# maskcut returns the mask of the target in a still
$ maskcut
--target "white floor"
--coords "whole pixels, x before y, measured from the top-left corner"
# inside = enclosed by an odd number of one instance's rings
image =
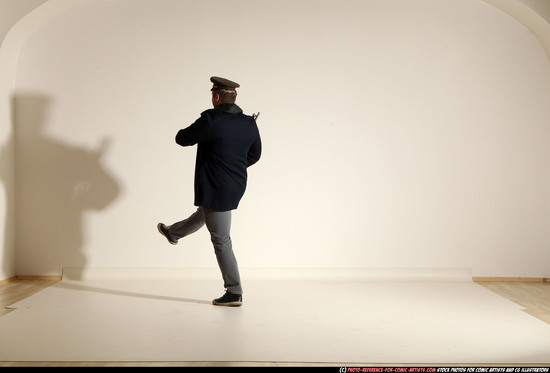
[[[472,282],[470,278],[455,272],[443,275],[425,272],[421,275],[403,272],[406,276],[387,275],[383,272],[301,270],[242,270],[245,291],[243,308],[212,307],[211,299],[222,295],[220,275],[212,270],[102,270],[65,273],[64,280],[10,307],[15,310],[0,318],[0,361],[73,361],[288,362],[387,364],[550,364],[550,326],[522,311],[519,306]]]

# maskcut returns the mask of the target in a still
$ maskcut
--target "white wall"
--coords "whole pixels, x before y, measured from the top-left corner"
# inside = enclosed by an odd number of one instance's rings
[[[241,267],[293,267],[472,268],[474,276],[524,276],[549,277],[550,273],[550,176],[549,163],[550,66],[540,42],[523,24],[481,0],[401,0],[293,1],[71,0],[72,6],[27,39],[19,58],[14,99],[16,127],[17,274],[59,274],[63,266],[112,267],[211,267],[216,265],[206,230],[199,232],[173,248],[157,234],[156,222],[170,223],[192,212],[194,148],[183,149],[174,143],[175,132],[191,123],[209,104],[210,75],[221,75],[240,82],[239,103],[247,113],[261,111],[259,122],[264,144],[264,158],[250,170],[249,189],[234,217],[232,237]]]
[[[0,190],[0,247],[0,281],[13,277],[15,273],[15,229],[14,225],[15,213],[15,205],[14,146],[12,129],[11,96],[14,86],[15,68],[19,50],[21,46],[17,37],[12,37],[5,44],[4,41],[10,30],[21,18],[46,1],[47,0],[0,0]]]

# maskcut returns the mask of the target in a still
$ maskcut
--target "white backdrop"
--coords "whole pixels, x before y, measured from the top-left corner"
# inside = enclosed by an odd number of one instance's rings
[[[206,229],[172,247],[156,232],[156,222],[170,223],[193,212],[193,173],[195,148],[181,148],[174,143],[175,132],[193,122],[210,104],[210,76],[219,75],[240,82],[238,102],[247,113],[260,112],[259,125],[264,145],[263,159],[250,170],[249,189],[234,216],[232,235],[240,267],[472,268],[474,276],[550,276],[550,168],[549,162],[550,66],[541,44],[523,25],[482,0],[276,0],[190,1],[178,0],[72,0],[72,6],[42,26],[24,45],[18,63],[14,99],[16,132],[16,222],[17,274],[60,274],[62,267],[214,267],[216,263]]]

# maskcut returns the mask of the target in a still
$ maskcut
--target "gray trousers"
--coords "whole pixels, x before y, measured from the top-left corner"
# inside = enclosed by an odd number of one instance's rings
[[[210,233],[211,239],[219,267],[221,271],[226,291],[235,294],[242,294],[242,289],[237,261],[232,248],[232,243],[230,235],[231,221],[231,211],[220,211],[199,207],[196,212],[186,219],[173,224],[168,227],[170,236],[175,240],[177,240],[195,232],[205,225]]]

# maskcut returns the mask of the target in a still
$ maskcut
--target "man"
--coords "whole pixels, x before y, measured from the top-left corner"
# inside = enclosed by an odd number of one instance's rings
[[[242,306],[242,288],[238,266],[233,250],[230,236],[231,210],[236,209],[245,191],[247,182],[247,168],[259,160],[261,153],[261,140],[255,117],[244,114],[240,107],[235,104],[237,94],[236,90],[240,85],[230,80],[218,77],[211,77],[212,87],[212,103],[215,108],[204,111],[193,124],[177,133],[176,143],[182,146],[191,146],[197,144],[194,186],[195,195],[194,202],[199,209],[188,218],[169,226],[159,223],[157,227],[160,233],[173,245],[177,244],[178,240],[196,231],[205,225],[209,231],[226,291],[222,297],[213,300],[213,305],[224,306]]]

